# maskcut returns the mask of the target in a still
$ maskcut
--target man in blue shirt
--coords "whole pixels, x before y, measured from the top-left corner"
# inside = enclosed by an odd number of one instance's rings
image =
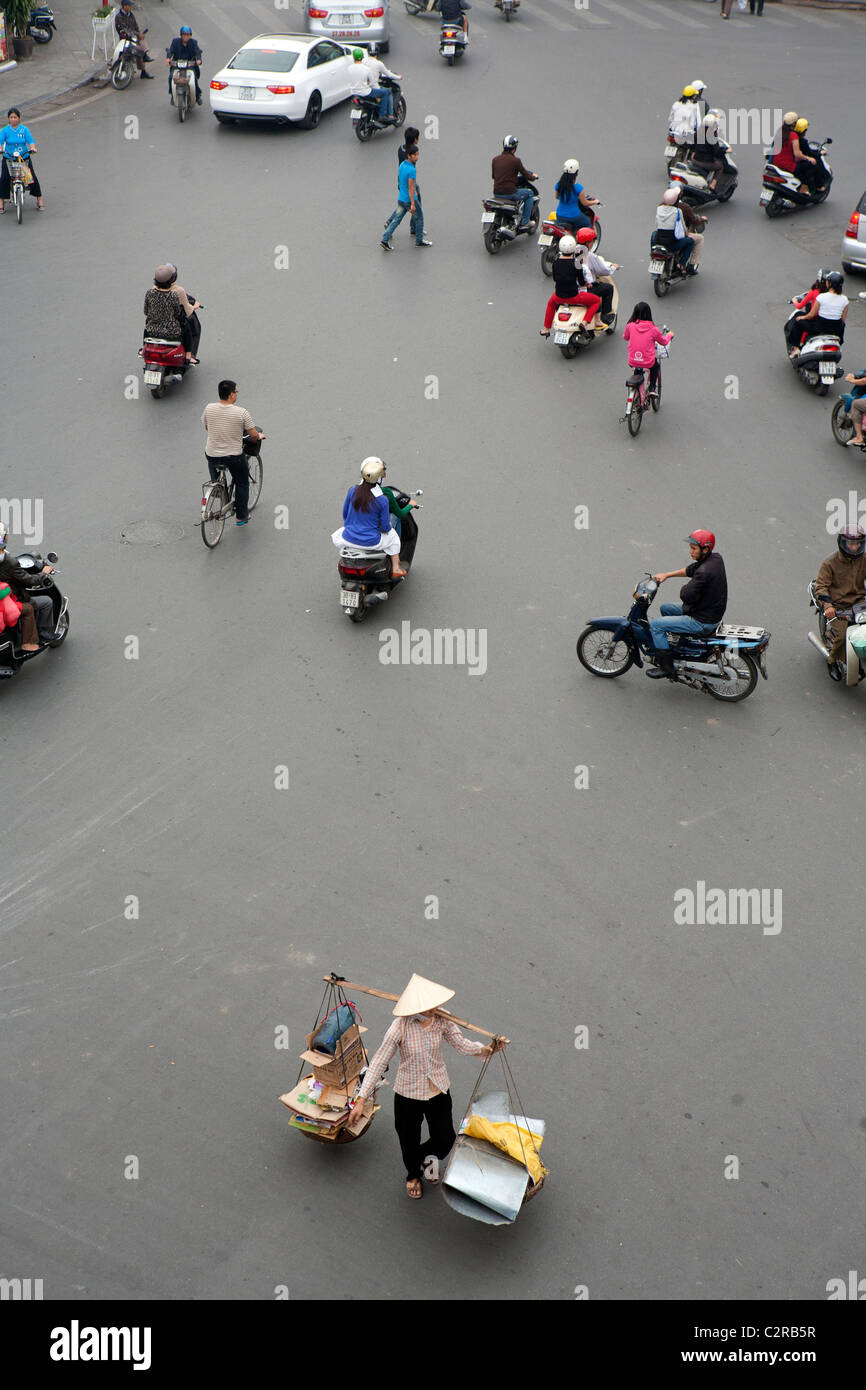
[[[194,63],[194,69],[197,105],[202,105],[202,98],[199,79],[199,71],[203,55],[197,41],[193,39],[191,27],[187,25],[182,25],[179,37],[173,39],[169,47],[166,51],[166,63],[169,67],[168,83],[170,96],[172,93],[172,64],[181,59]]]
[[[413,214],[415,227],[415,246],[431,246],[432,242],[424,237],[424,227],[423,212],[420,201],[420,189],[417,184],[416,167],[420,151],[416,148],[407,151],[407,157],[398,167],[398,199],[397,206],[386,225],[380,244],[387,251],[394,250],[390,244],[393,233],[409,211]]]
[[[0,130],[0,213],[5,211],[3,202],[11,196],[10,176],[6,160],[19,155],[28,161],[33,180],[29,187],[30,194],[37,197],[37,205],[40,210],[44,210],[41,188],[30,158],[30,153],[37,149],[31,132],[27,126],[21,124],[20,110],[16,107],[11,107],[7,113],[8,124]]]

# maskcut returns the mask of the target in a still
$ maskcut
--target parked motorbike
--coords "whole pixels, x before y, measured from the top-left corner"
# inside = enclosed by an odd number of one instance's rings
[[[836,614],[848,619],[848,625],[846,630],[845,657],[842,663],[845,673],[845,683],[849,686],[855,686],[866,677],[866,598],[849,609],[836,608]],[[808,640],[828,662],[832,644],[832,636],[827,632],[833,620],[826,620],[823,611],[823,604],[831,602],[829,594],[817,595],[816,583],[813,579],[808,586],[810,605],[818,611],[818,635],[811,631],[807,635]]]
[[[392,93],[394,114],[392,118],[381,118],[378,98],[371,96],[353,97],[351,101],[350,115],[355,135],[363,143],[371,139],[375,131],[390,128],[399,128],[403,125],[406,115],[406,104],[398,81],[383,74],[380,79],[381,85],[390,89]]]
[[[539,204],[538,191],[534,184],[521,178],[519,186],[531,189],[533,198],[529,222],[524,226],[520,226],[521,214],[520,205],[507,195],[493,195],[483,200],[482,234],[486,250],[492,255],[497,254],[505,243],[515,240],[518,235],[533,235],[537,229],[539,222]]]
[[[391,593],[404,580],[392,576],[390,557],[381,550],[360,549],[347,544],[340,548],[338,566],[341,582],[340,604],[352,622],[359,623],[366,617],[370,608],[387,601]],[[404,569],[410,569],[419,535],[415,515],[417,509],[412,509],[401,521],[401,543],[400,560]],[[401,508],[407,506],[411,497],[422,497],[422,490],[407,494],[398,489],[385,487],[383,491],[387,495],[391,492]]]
[[[820,396],[826,396],[833,381],[844,374],[841,366],[842,344],[839,336],[822,332],[806,339],[800,348],[798,356],[788,359],[798,376]],[[787,323],[803,311],[794,309],[788,317]],[[786,354],[789,350],[787,340],[785,339]]]
[[[446,60],[449,66],[454,66],[457,59],[463,56],[468,46],[468,36],[460,25],[447,21],[443,21],[441,26],[439,52]]]
[[[656,296],[660,298],[664,297],[672,286],[695,277],[694,270],[680,264],[678,249],[653,242],[651,246],[651,257],[649,265],[649,273],[653,282],[653,289]]]
[[[139,353],[143,361],[144,383],[156,400],[165,396],[167,387],[179,381],[185,376],[191,365],[186,361],[186,350],[182,343],[145,337]],[[188,318],[194,344],[200,339],[201,328],[196,311]],[[189,293],[190,302],[195,303],[195,296]]]
[[[36,6],[31,10],[28,25],[28,31],[37,44],[46,44],[50,42],[53,36],[53,32],[56,27],[53,11],[47,6]]]
[[[195,75],[196,65],[194,61],[183,59],[173,59],[170,67],[171,77],[171,94],[172,102],[176,108],[179,121],[183,123],[187,115],[192,113],[196,105],[196,98]]]
[[[720,623],[712,634],[698,635],[672,633],[667,636],[675,670],[671,679],[723,701],[738,702],[748,697],[755,689],[759,672],[766,679],[766,653],[771,634],[762,628]],[[657,654],[648,620],[648,611],[660,585],[648,574],[633,590],[634,604],[626,617],[602,617],[591,620],[577,640],[577,657],[585,669],[597,676],[610,679],[622,676],[632,665],[643,666],[645,660],[655,666]]]
[[[729,201],[738,186],[738,167],[729,156],[730,146],[721,137],[717,142],[717,147],[724,153],[725,167],[719,172],[716,189],[710,188],[710,179],[714,174],[701,168],[686,156],[672,162],[669,172],[671,183],[682,185],[681,200],[697,207],[714,202],[723,203]]]
[[[128,37],[120,37],[116,43],[109,66],[112,86],[117,90],[122,90],[129,86],[135,75],[136,69],[136,59],[146,54],[146,47],[138,44]],[[144,29],[143,34],[148,31]]]
[[[54,635],[48,643],[41,643],[37,652],[22,652],[21,647],[20,621],[12,628],[6,628],[0,635],[0,679],[9,679],[17,673],[25,662],[41,655],[50,647],[58,647],[65,641],[69,628],[68,598],[63,597],[52,574],[42,576],[39,584],[27,592],[37,595],[46,595],[51,598],[53,607]],[[17,562],[24,570],[39,574],[46,562],[55,566],[58,556],[53,552],[48,552],[46,559],[36,553],[27,553],[17,556]]]
[[[541,247],[541,270],[547,277],[552,276],[554,262],[559,254],[559,242],[564,235],[574,235],[570,229],[557,223],[555,213],[551,213],[548,219],[544,220],[537,244]],[[595,206],[605,206],[600,202],[593,206],[588,215],[591,219],[591,224],[595,233],[595,240],[585,248],[593,252],[597,251],[601,243],[602,233],[601,223],[595,211]]]
[[[612,321],[607,324],[598,319],[595,327],[589,327],[587,318],[588,312],[585,306],[564,304],[556,308],[552,328],[551,339],[567,359],[575,357],[581,348],[586,346],[605,335],[612,335],[616,327],[616,318],[618,307],[618,290],[612,278],[607,276],[598,276],[599,280],[614,286],[611,304]]]
[[[778,217],[790,208],[794,210],[824,202],[828,196],[833,178],[833,173],[825,157],[827,147],[833,142],[830,136],[820,144],[812,146],[824,183],[816,192],[799,193],[800,181],[794,172],[780,169],[772,163],[773,146],[765,147],[764,156],[767,161],[763,170],[760,203],[769,218]]]
[[[831,415],[831,428],[835,441],[846,448],[855,431],[851,413],[851,405],[855,395],[855,391],[847,391],[841,395],[834,405]],[[864,391],[860,387],[857,394],[862,395]],[[860,447],[866,452],[866,443]]]

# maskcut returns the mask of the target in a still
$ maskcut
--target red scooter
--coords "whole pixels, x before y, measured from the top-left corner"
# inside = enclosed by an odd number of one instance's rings
[[[569,228],[559,225],[555,219],[555,214],[543,222],[538,244],[541,249],[541,269],[546,276],[552,276],[554,262],[559,254],[559,242],[564,235],[574,235]],[[601,223],[595,212],[595,205],[589,213],[596,240],[585,249],[593,252],[598,250],[601,241],[602,231]],[[596,206],[604,206],[600,202]]]

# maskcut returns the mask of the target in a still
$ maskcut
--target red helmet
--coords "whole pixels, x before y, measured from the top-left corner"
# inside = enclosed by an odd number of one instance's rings
[[[688,543],[697,545],[702,548],[707,548],[710,552],[714,549],[716,541],[715,535],[710,531],[703,529],[697,529],[691,533],[688,539]]]
[[[593,243],[595,240],[596,234],[593,228],[585,227],[579,229],[576,234],[576,239],[579,244],[586,245]]]

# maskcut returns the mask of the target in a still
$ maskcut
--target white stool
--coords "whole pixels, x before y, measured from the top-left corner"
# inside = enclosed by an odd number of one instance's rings
[[[111,11],[107,18],[103,20],[92,16],[93,41],[91,59],[95,59],[98,46],[101,42],[104,56],[107,63],[109,56],[109,43],[111,39],[113,49],[114,21],[117,10],[115,6]]]

